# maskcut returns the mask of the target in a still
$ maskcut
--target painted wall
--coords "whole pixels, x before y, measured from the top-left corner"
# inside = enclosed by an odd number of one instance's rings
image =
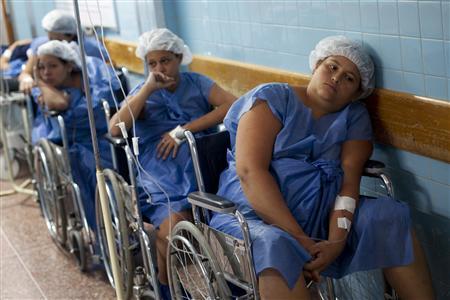
[[[378,86],[398,91],[450,101],[450,1],[390,1],[386,0],[284,1],[279,0],[241,1],[186,0],[182,1],[167,0],[163,2],[166,25],[181,36],[196,54],[204,54],[309,74],[308,54],[319,40],[327,35],[342,34],[362,41],[370,50],[376,64]],[[450,279],[448,275],[450,268],[450,164],[378,144],[373,158],[384,161],[393,180],[397,198],[410,204],[415,227],[425,249],[431,268],[435,286],[440,299],[450,299]],[[106,31],[106,35],[136,42],[139,32],[149,30],[145,2],[116,1],[118,31]],[[53,7],[53,1],[21,1],[15,0],[11,3],[14,10],[14,21],[17,37],[22,38],[32,36],[27,22],[26,9],[31,3],[40,32],[40,18]],[[382,193],[383,189],[373,181],[365,180],[363,193]],[[133,83],[142,78],[135,75]]]

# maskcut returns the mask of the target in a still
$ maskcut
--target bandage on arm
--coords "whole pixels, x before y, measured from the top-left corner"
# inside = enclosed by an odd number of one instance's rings
[[[169,132],[169,136],[179,145],[185,141],[185,138],[184,133],[186,129],[179,125]]]
[[[344,210],[352,214],[354,214],[354,213],[356,206],[356,201],[354,198],[347,196],[342,196],[338,195],[335,201],[334,210]],[[337,220],[337,224],[338,228],[344,229],[348,231],[350,231],[351,225],[352,222],[347,218],[345,217],[338,217]]]

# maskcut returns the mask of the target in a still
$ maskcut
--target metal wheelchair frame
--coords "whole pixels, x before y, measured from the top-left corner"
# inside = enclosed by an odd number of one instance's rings
[[[111,212],[113,220],[112,221],[115,226],[114,230],[119,251],[118,255],[122,278],[125,298],[129,298],[132,294],[136,299],[143,299],[147,298],[156,299],[161,299],[155,264],[156,260],[156,256],[153,250],[155,247],[151,237],[144,230],[143,220],[137,195],[134,156],[126,140],[122,138],[116,138],[109,135],[106,137],[109,140],[113,154],[113,165],[116,171],[109,169],[105,169],[105,179],[107,183],[106,189]],[[96,214],[99,227],[99,241],[102,257],[109,280],[112,286],[116,288],[115,286],[108,254],[108,246],[106,240],[106,235],[100,219],[102,218],[101,207],[97,198],[96,201]],[[118,174],[118,163],[115,151],[117,147],[122,148],[126,156],[129,179],[128,184],[122,176]],[[140,250],[142,262],[135,265],[133,257]],[[105,102],[103,103],[105,111],[109,111],[109,105]],[[110,117],[108,113],[107,118],[108,124]],[[128,234],[126,238],[124,236]]]
[[[203,258],[200,247],[210,248],[205,253],[213,256],[217,255],[209,245],[211,230],[202,220],[208,221],[208,216],[205,210],[234,215],[241,227],[243,236],[243,241],[220,232],[225,236],[225,240],[232,238],[234,244],[238,247],[245,247],[245,268],[250,268],[247,272],[247,282],[243,282],[241,278],[235,278],[229,271],[221,269],[222,265],[211,267],[205,264],[199,267],[206,282],[208,293],[204,299],[227,299],[232,296],[226,282],[230,283],[245,291],[245,295],[238,295],[235,299],[260,299],[257,278],[253,265],[253,261],[251,251],[249,251],[251,242],[248,226],[243,216],[236,208],[233,202],[219,196],[206,192],[199,160],[199,155],[194,135],[187,130],[184,135],[189,143],[199,191],[189,194],[188,199],[192,205],[194,220],[194,224],[184,221],[177,224],[173,230],[168,249],[168,270],[169,280],[172,296],[176,299],[190,299],[188,295],[193,293],[191,289],[185,287],[186,277],[178,268],[183,267],[187,269],[192,273],[192,264],[201,260],[214,263],[222,259],[219,257]],[[394,191],[390,179],[383,173],[384,163],[371,160],[365,164],[364,176],[379,178],[385,187],[388,195],[393,197]],[[332,300],[338,299],[335,294],[334,279],[326,278],[326,285],[316,288],[320,298]],[[182,251],[185,258],[187,251],[191,251],[195,257],[189,261],[183,258],[186,265],[182,266],[177,265],[177,251]],[[386,299],[397,299],[396,292],[392,289],[385,293]],[[197,239],[190,242],[190,235]],[[208,267],[212,270],[209,272],[215,274],[208,274]],[[231,253],[224,250],[221,254]],[[233,267],[231,272],[237,272]],[[199,296],[195,293],[194,298]]]

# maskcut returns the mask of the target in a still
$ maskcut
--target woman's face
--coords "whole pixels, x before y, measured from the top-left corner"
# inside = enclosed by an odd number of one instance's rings
[[[66,81],[70,78],[72,70],[72,63],[66,63],[59,59],[59,58],[52,55],[42,55],[38,57],[37,71],[40,78],[42,80],[46,83],[54,87],[58,87],[63,86]]]
[[[308,93],[314,96],[313,99],[317,99],[317,103],[315,103],[323,113],[330,113],[338,111],[357,98],[361,94],[360,85],[361,80],[359,71],[355,64],[345,57],[341,56],[330,56],[318,64],[314,72],[311,80],[308,86]]]
[[[160,50],[150,51],[146,56],[146,61],[150,72],[160,72],[167,76],[171,77],[177,80],[179,73],[179,69],[181,62],[181,55],[177,55],[172,52],[168,51]]]

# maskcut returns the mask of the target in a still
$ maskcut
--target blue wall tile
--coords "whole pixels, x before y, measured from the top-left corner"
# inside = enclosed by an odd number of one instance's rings
[[[436,160],[432,160],[431,165],[431,178],[432,180],[442,184],[449,185],[450,185],[450,165],[447,163],[440,161]],[[450,201],[450,198],[446,199]]]
[[[422,47],[424,70],[425,74],[439,76],[446,76],[447,71],[446,70],[444,50],[444,45],[443,41],[435,40],[428,40],[422,39]]]
[[[421,40],[417,38],[402,37],[401,40],[402,62],[403,70],[410,72],[422,73],[423,71],[422,53],[421,46]]]
[[[383,67],[392,69],[401,70],[401,53],[400,40],[398,36],[380,36],[380,53],[379,53],[382,64]]]
[[[426,76],[425,77],[425,87],[426,91],[425,95],[432,98],[441,99],[447,99],[448,97],[447,85],[447,81],[444,77]]]
[[[313,26],[313,17],[312,6],[311,1],[302,1],[297,4],[298,11],[299,25],[302,26]]]
[[[389,1],[387,2],[379,2],[378,6],[379,10],[380,24],[380,33],[385,34],[399,34],[399,23],[397,5],[397,1]]]
[[[343,1],[342,4],[342,8],[345,13],[344,21],[346,30],[356,31],[360,31],[361,29],[360,9],[359,2],[355,1]]]
[[[294,26],[298,26],[299,24],[299,18],[298,11],[297,2],[289,1],[284,1],[284,11],[285,25]]]
[[[400,34],[408,36],[420,37],[420,29],[419,18],[418,5],[417,1],[399,1],[398,7]]]
[[[445,53],[446,67],[447,73],[447,77],[450,77],[450,41],[445,41],[447,42],[444,42]]]
[[[341,29],[345,29],[345,24],[344,19],[348,13],[343,10],[343,7],[340,1],[329,1],[326,3],[327,7],[327,26],[328,28]]]
[[[402,91],[406,90],[404,88],[402,76],[402,72],[400,71],[393,70],[387,69],[377,69],[376,78],[377,86],[382,86],[388,89],[396,90],[398,91]]]
[[[327,10],[326,9],[326,1],[322,1],[316,0],[318,1],[312,1],[311,4],[311,12],[313,16],[313,27],[316,28],[327,28],[328,26],[326,15]]]
[[[405,93],[406,91],[415,95],[424,96],[425,96],[425,92],[424,75],[415,73],[404,72],[403,75],[403,86]]]
[[[419,14],[420,18],[421,38],[427,38],[442,39],[443,35],[441,7],[440,1],[431,1],[429,2],[419,2]]]
[[[378,3],[376,2],[361,2],[360,5],[360,9],[361,19],[362,21],[361,28],[364,32],[373,33],[378,33],[379,31],[379,26],[378,7]]]
[[[442,8],[442,12],[443,28],[444,39],[449,40],[450,40],[450,1],[441,4]]]

